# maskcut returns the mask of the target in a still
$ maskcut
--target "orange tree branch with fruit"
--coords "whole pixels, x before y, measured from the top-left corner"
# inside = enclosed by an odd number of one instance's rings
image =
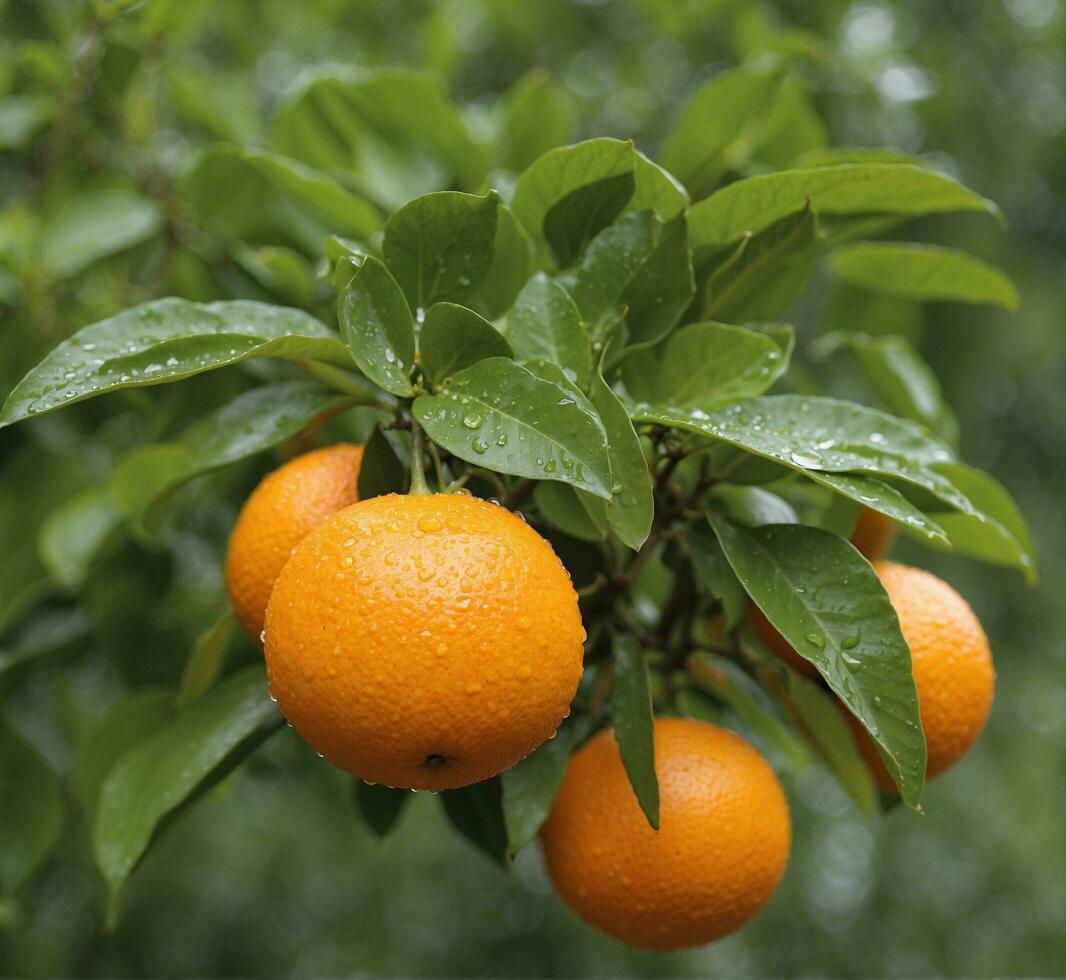
[[[84,328],[54,349],[11,393],[0,416],[4,426],[121,389],[155,386],[226,368],[252,370],[257,383],[191,424],[179,439],[140,447],[53,517],[47,535],[83,573],[108,534],[120,528],[149,543],[178,488],[201,475],[281,445],[292,455],[248,497],[230,538],[224,573],[233,611],[204,632],[191,654],[173,710],[144,714],[144,738],[110,758],[93,804],[94,856],[117,909],[120,890],[164,825],[287,723],[328,762],[351,774],[358,807],[377,834],[389,832],[411,790],[439,791],[447,819],[502,864],[539,835],[558,892],[588,922],[633,945],[667,949],[705,943],[739,927],[769,898],[784,871],[790,844],[789,810],[773,768],[734,728],[787,765],[825,764],[864,811],[901,802],[918,811],[925,780],[954,764],[978,738],[991,704],[994,677],[987,639],[963,598],[926,572],[880,560],[897,526],[914,539],[1034,574],[1032,545],[1020,514],[998,483],[957,459],[951,420],[931,373],[903,338],[839,331],[821,338],[813,355],[849,354],[874,382],[890,412],[812,392],[804,379],[781,394],[795,349],[794,328],[780,321],[822,273],[909,299],[1017,304],[1004,275],[963,252],[881,237],[921,215],[965,210],[998,217],[997,207],[944,174],[887,151],[820,150],[787,169],[739,176],[755,124],[786,76],[756,65],[713,78],[678,116],[655,162],[630,142],[604,138],[559,147],[537,120],[554,105],[550,79],[537,76],[538,97],[504,102],[490,143],[427,81],[414,76],[385,90],[372,78],[319,75],[278,109],[273,150],[208,149],[177,184],[178,204],[198,217],[205,234],[237,209],[293,200],[334,228],[303,309],[248,300],[156,299]],[[358,132],[315,111],[321,99],[393,98],[411,169],[366,166],[357,180],[336,178],[327,138],[355,145]],[[265,665],[225,670],[235,620],[262,650]],[[331,427],[354,411],[370,425],[362,444],[330,438]],[[257,256],[261,276],[291,274],[280,252]],[[135,694],[115,724],[141,724]],[[218,190],[241,185],[252,203],[227,201]],[[751,118],[721,106],[750,97]]]

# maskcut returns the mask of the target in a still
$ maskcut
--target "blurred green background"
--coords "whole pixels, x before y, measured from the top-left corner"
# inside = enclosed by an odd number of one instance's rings
[[[35,274],[29,247],[76,187],[134,185],[171,208],[173,179],[200,146],[219,139],[265,144],[270,111],[307,68],[324,64],[421,66],[439,74],[475,123],[494,97],[532,68],[544,67],[572,94],[581,135],[631,136],[652,153],[674,107],[714,72],[769,50],[794,60],[833,145],[889,146],[922,155],[1004,207],[1008,230],[971,216],[938,217],[913,228],[914,236],[964,246],[1010,273],[1024,298],[1021,313],[949,306],[877,308],[860,297],[831,298],[825,283],[796,311],[802,347],[829,323],[876,331],[884,321],[919,340],[960,420],[962,458],[991,472],[1011,490],[1031,522],[1041,561],[1041,586],[1029,590],[1019,575],[899,543],[895,556],[936,570],[969,597],[990,634],[1000,680],[987,734],[959,767],[927,789],[924,817],[901,811],[867,822],[821,770],[785,774],[795,825],[794,853],[785,881],[767,909],[744,931],[703,950],[669,955],[639,954],[591,932],[553,898],[534,847],[505,875],[443,824],[433,797],[416,797],[392,838],[377,843],[353,816],[349,783],[289,736],[276,738],[167,834],[132,880],[113,936],[101,933],[102,886],[85,860],[86,830],[73,817],[55,855],[15,904],[0,906],[0,973],[19,976],[566,975],[982,976],[1063,974],[1066,969],[1066,658],[1058,600],[1066,591],[1066,342],[1066,6],[1058,0],[744,3],[725,0],[535,0],[352,0],[0,2],[0,395],[50,346],[83,324],[162,291],[260,296],[253,264],[230,255],[167,263],[147,247],[56,279]],[[219,606],[221,552],[238,503],[270,460],[228,470],[197,483],[159,543],[122,543],[98,567],[75,605],[42,585],[34,531],[47,509],[108,469],[117,453],[172,429],[194,407],[220,403],[243,383],[226,372],[165,389],[128,392],[0,435],[0,592],[35,615],[8,609],[0,652],[46,645],[51,652],[29,672],[7,670],[0,682],[3,717],[65,774],[85,730],[128,685],[173,680],[194,637]],[[872,400],[843,359],[802,362],[792,383]],[[790,104],[782,132],[818,141],[818,119]]]

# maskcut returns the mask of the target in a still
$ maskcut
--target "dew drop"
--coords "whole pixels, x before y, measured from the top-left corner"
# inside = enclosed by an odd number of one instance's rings
[[[841,640],[841,647],[845,650],[851,650],[858,646],[861,636],[861,631],[857,628],[853,632],[846,634]]]
[[[484,454],[489,448],[488,444],[479,438],[475,438],[471,444],[475,453],[480,454]]]
[[[461,421],[465,427],[472,429],[476,429],[482,426],[484,419],[480,413],[475,411],[465,413]]]
[[[823,649],[825,646],[825,636],[821,632],[813,631],[805,635],[806,641],[819,649]]]
[[[816,467],[824,464],[824,460],[820,453],[813,450],[792,450],[790,453],[790,458],[792,462],[799,466],[806,467]]]

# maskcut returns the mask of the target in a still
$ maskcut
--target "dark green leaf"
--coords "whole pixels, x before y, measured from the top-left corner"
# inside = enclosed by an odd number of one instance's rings
[[[606,504],[603,500],[564,484],[551,481],[538,482],[534,492],[533,499],[542,517],[555,527],[574,538],[586,541],[603,541],[607,534]]]
[[[121,523],[122,517],[105,485],[97,485],[85,489],[51,512],[41,529],[39,539],[39,549],[42,562],[58,583],[66,587],[78,586],[84,582],[93,558],[114,529]]]
[[[576,109],[572,98],[564,88],[542,69],[535,69],[522,76],[501,99],[501,118],[497,152],[500,167],[517,171],[527,166],[542,154],[572,141],[577,125]]]
[[[997,305],[1016,311],[1020,302],[1016,289],[1006,275],[999,270],[962,251],[929,244],[889,242],[860,242],[834,251],[829,265],[836,276],[853,285],[918,301],[947,301]]]
[[[58,345],[15,387],[0,412],[0,426],[113,390],[169,382],[255,357],[309,358],[350,367],[351,359],[337,334],[303,311],[241,300],[199,304],[171,298],[147,303],[86,327]]]
[[[202,698],[211,688],[220,676],[225,665],[226,651],[237,625],[233,615],[227,612],[200,634],[190,654],[182,674],[177,701],[178,706],[184,709]]]
[[[613,654],[614,666],[610,699],[611,717],[623,764],[637,799],[650,825],[656,830],[659,826],[659,791],[655,766],[654,733],[654,722],[648,670],[640,644],[629,635],[617,635],[614,640]]]
[[[697,581],[702,588],[720,601],[726,629],[732,629],[743,619],[746,609],[746,594],[739,580],[723,554],[715,536],[707,528],[695,527],[685,536],[684,545],[694,570]]]
[[[360,262],[346,259],[352,274],[339,296],[338,315],[342,333],[353,360],[367,377],[392,394],[403,396],[411,395],[414,390],[410,380],[410,372],[414,363],[415,347],[414,321],[400,286],[383,264],[368,255]]]
[[[606,498],[610,496],[611,473],[601,425],[581,407],[571,390],[541,378],[508,358],[489,358],[451,377],[438,394],[421,396],[414,402],[414,413],[432,440],[467,462],[512,475],[566,482]]]
[[[704,318],[738,322],[771,319],[785,312],[805,289],[811,277],[820,249],[816,216],[809,207],[776,222],[757,234],[745,237],[730,258],[714,269],[707,283],[703,314]]]
[[[566,268],[581,254],[592,239],[615,220],[632,196],[635,188],[634,172],[630,171],[586,184],[571,191],[551,206],[544,217],[543,224],[544,237],[551,248],[559,268]]]
[[[78,798],[87,814],[94,815],[100,788],[110,771],[122,755],[161,728],[173,718],[176,710],[172,692],[159,686],[137,690],[113,704],[93,725],[78,748],[74,766],[74,783]]]
[[[638,351],[623,362],[623,376],[628,392],[640,400],[687,407],[710,406],[726,400],[760,394],[772,385],[787,366],[787,359],[771,337],[742,327],[718,323],[698,323],[686,326],[672,334],[661,347],[648,351]]]
[[[523,288],[507,316],[506,335],[518,358],[523,360],[544,359],[574,373],[576,383],[583,389],[587,388],[592,368],[588,338],[578,308],[564,287],[543,273],[537,273]]]
[[[439,385],[448,377],[488,357],[513,357],[511,347],[507,341],[490,323],[468,308],[450,303],[437,303],[427,312],[419,337],[421,356],[421,367],[428,381],[433,385]]]
[[[614,392],[598,372],[593,372],[589,386],[589,397],[599,415],[607,437],[607,447],[612,479],[611,491],[612,495],[606,509],[607,522],[623,543],[635,550],[639,549],[649,535],[654,515],[654,503],[651,477],[641,444],[627,411]]]
[[[726,186],[689,210],[690,243],[698,258],[740,240],[747,233],[757,233],[782,218],[811,206],[820,215],[882,214],[904,216],[957,211],[983,211],[999,216],[998,207],[948,177],[909,164],[851,164],[784,171],[747,178]]]
[[[408,482],[406,469],[391,442],[379,426],[375,426],[365,445],[359,469],[357,484],[358,498],[362,500],[391,493],[401,493],[406,490]]]
[[[766,62],[719,73],[701,86],[687,103],[668,133],[662,153],[662,164],[691,189],[704,192],[714,185],[726,171],[744,163],[750,156],[755,138],[782,84],[784,72],[778,64]]]
[[[59,277],[71,276],[103,257],[119,252],[145,240],[156,232],[162,221],[161,211],[155,202],[132,191],[122,190],[101,190],[86,192],[68,199],[56,214],[46,221],[42,232],[41,261],[49,274]]]
[[[112,497],[128,517],[152,530],[156,525],[160,514],[155,508],[179,486],[197,476],[265,450],[297,434],[322,413],[355,400],[312,381],[288,381],[254,387],[232,399],[217,413],[193,424],[173,442],[147,445],[135,450],[120,461],[110,477],[109,490]]]
[[[449,820],[458,831],[493,860],[506,867],[509,862],[508,840],[503,813],[500,780],[495,777],[460,789],[444,791],[439,795]]]
[[[426,309],[438,301],[462,302],[473,296],[484,282],[492,264],[497,223],[498,196],[493,190],[482,196],[447,191],[427,194],[406,204],[392,215],[386,224],[383,250],[386,264],[405,294],[412,309]]]
[[[148,848],[156,832],[182,808],[238,765],[282,722],[275,706],[268,697],[263,667],[255,666],[232,676],[168,725],[132,747],[116,764],[100,789],[93,844],[97,864],[109,886],[113,920],[120,888]]]
[[[503,813],[510,855],[514,855],[534,839],[549,816],[553,801],[565,775],[572,745],[572,727],[562,726],[555,737],[545,742],[529,756],[501,775]]]
[[[0,813],[0,895],[9,899],[47,857],[57,842],[64,822],[64,808],[62,784],[50,765],[18,734],[0,718],[0,798],[4,800]]]
[[[357,807],[365,823],[377,837],[383,838],[392,830],[400,817],[405,805],[411,797],[411,791],[367,783],[361,780],[356,780],[354,795]]]
[[[768,525],[750,530],[714,517],[711,522],[726,555],[749,595],[774,627],[796,651],[816,667],[829,686],[868,731],[881,751],[906,804],[919,809],[925,773],[926,753],[908,647],[895,612],[872,566],[850,543],[827,531],[802,525]]]

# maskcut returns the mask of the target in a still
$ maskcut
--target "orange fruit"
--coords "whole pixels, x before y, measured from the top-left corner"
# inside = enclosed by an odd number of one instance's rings
[[[956,763],[971,748],[985,726],[993,700],[995,673],[989,644],[983,628],[967,602],[951,586],[925,570],[891,562],[875,562],[875,566],[899,619],[901,628],[910,648],[921,719],[927,743],[927,778],[934,777]],[[887,791],[895,788],[871,739],[848,712],[862,752],[880,784]]]
[[[229,541],[225,565],[226,586],[236,617],[246,631],[255,638],[260,637],[269,598],[278,576],[294,549],[310,531],[332,513],[358,500],[356,484],[364,447],[347,443],[338,444],[297,456],[263,478],[243,506]]]
[[[790,667],[803,675],[813,679],[820,676],[812,663],[798,654],[788,642],[770,622],[755,603],[748,599],[748,613],[751,624],[756,635],[771,652]]]
[[[612,730],[601,731],[573,755],[541,838],[551,879],[563,899],[588,923],[631,945],[662,950],[702,945],[735,930],[754,915],[771,896],[783,875],[791,842],[789,811],[783,790],[767,760],[740,736],[719,727],[691,719],[657,718],[655,724],[655,761],[660,793],[660,828],[657,832],[648,825],[628,781]]]
[[[896,523],[888,516],[868,508],[864,508],[858,518],[850,539],[855,548],[870,561],[877,561],[887,552],[896,535]]]
[[[269,603],[265,629],[265,654],[272,695],[300,735],[332,764],[376,784],[430,790],[454,788],[486,779],[518,762],[553,733],[567,713],[582,671],[584,631],[571,578],[549,544],[521,519],[498,505],[464,494],[392,495],[359,502],[330,516],[302,541],[280,574]]]

